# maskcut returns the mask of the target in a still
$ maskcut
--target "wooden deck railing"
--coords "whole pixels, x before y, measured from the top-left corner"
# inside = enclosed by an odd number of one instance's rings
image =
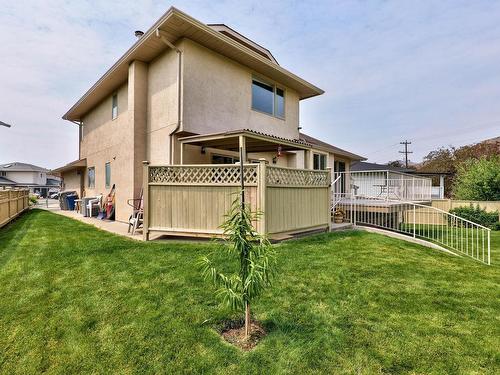
[[[29,190],[25,189],[21,190],[0,190],[0,227],[4,226],[24,211],[29,207]]]
[[[240,188],[240,165],[182,165],[156,166],[144,163],[144,235],[147,240],[150,232],[160,232],[173,235],[202,236],[222,235],[220,227]],[[262,212],[260,220],[254,224],[260,233],[276,234],[297,232],[330,227],[330,171],[317,171],[269,166],[262,160],[259,164],[244,164],[245,192],[245,200],[253,209]]]

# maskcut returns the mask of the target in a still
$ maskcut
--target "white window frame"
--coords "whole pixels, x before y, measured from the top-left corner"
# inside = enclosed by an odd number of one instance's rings
[[[91,167],[90,166],[87,170],[87,187],[92,189],[95,188],[95,174],[96,176],[95,170],[95,166]],[[91,185],[90,173],[91,169],[93,172],[93,176],[92,183]]]
[[[118,93],[114,93],[112,96],[112,109],[111,114],[112,120],[116,119],[118,116]]]

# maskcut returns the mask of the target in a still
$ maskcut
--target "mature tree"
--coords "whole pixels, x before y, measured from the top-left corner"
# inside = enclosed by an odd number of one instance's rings
[[[221,298],[222,302],[233,309],[245,311],[245,337],[250,336],[250,305],[264,290],[271,283],[271,278],[275,271],[276,260],[274,250],[266,237],[256,232],[252,224],[258,220],[260,214],[251,211],[248,205],[244,204],[237,198],[233,203],[231,209],[222,226],[226,240],[216,251],[227,261],[227,254],[237,259],[238,271],[227,276],[218,269],[214,260],[217,254],[212,254],[208,257],[203,257],[200,262],[205,279],[211,279],[217,288],[217,295]]]
[[[394,161],[390,161],[386,164],[389,166],[394,167],[404,168],[405,166],[403,162],[399,160],[395,160]]]
[[[469,159],[459,165],[453,188],[453,196],[458,199],[469,200],[500,201],[500,156],[493,156],[495,157],[476,159]]]
[[[445,178],[445,195],[449,197],[452,193],[456,173],[460,165],[470,160],[477,160],[481,158],[490,158],[500,154],[500,144],[495,142],[483,142],[476,144],[463,146],[459,148],[452,147],[446,148],[442,147],[429,153],[424,159],[423,163],[417,168],[417,172],[444,173],[449,173]]]

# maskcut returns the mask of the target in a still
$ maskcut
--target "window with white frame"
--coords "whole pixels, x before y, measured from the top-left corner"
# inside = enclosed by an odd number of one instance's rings
[[[105,163],[105,187],[108,188],[110,187],[111,183],[111,167],[110,162],[106,162],[108,163]]]
[[[94,188],[95,186],[95,167],[89,167],[87,171],[88,187],[90,188]]]
[[[252,109],[272,115],[281,118],[285,118],[285,90],[272,84],[267,83],[254,77],[252,80]]]
[[[322,170],[326,169],[326,157],[328,157],[324,154],[315,154],[317,153],[313,154],[313,169],[316,170]]]
[[[118,102],[117,93],[114,93],[112,97],[112,119],[116,119],[118,115]]]

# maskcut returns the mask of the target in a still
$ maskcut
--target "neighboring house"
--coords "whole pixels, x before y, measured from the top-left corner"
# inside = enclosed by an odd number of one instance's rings
[[[299,105],[302,100],[323,94],[322,90],[280,66],[270,51],[224,25],[205,25],[173,7],[146,32],[136,42],[68,111],[63,118],[79,125],[79,160],[55,170],[64,178],[64,190],[74,189],[86,196],[106,194],[112,185],[116,186],[116,220],[126,221],[131,211],[126,199],[138,197],[143,186],[143,161],[147,159],[153,165],[194,164],[231,164],[239,161],[239,150],[243,148],[245,161],[255,162],[264,157],[271,165],[296,168],[317,169],[334,168],[340,171],[348,171],[353,161],[365,160],[361,156],[348,152],[299,132]]]
[[[59,190],[60,183],[60,179],[59,177],[48,174],[49,170],[35,165],[18,162],[14,162],[0,165],[0,186],[5,187],[24,187],[29,188],[31,193],[39,193],[43,196],[46,196],[48,192],[54,192]]]
[[[414,201],[428,201],[432,198],[442,198],[444,191],[444,178],[440,179],[442,187],[432,187],[432,178],[427,178],[425,174],[420,174],[414,169],[407,168],[375,163],[360,161],[352,164],[351,169],[351,183],[354,187],[355,192],[360,195],[390,199]]]

